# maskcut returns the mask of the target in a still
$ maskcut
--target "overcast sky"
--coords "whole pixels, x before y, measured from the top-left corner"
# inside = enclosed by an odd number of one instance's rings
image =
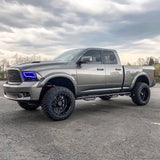
[[[96,47],[101,47],[115,49],[119,52],[121,59],[125,64],[127,61],[131,62],[135,61],[138,57],[146,57],[151,56],[160,57],[160,0],[18,0],[0,0],[0,58],[13,55],[16,53],[28,55],[39,54],[53,57],[67,49],[73,48]]]

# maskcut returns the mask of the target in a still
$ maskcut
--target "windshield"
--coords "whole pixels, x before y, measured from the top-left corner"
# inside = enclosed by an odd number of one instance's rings
[[[70,50],[63,53],[53,59],[53,61],[60,62],[67,62],[74,61],[78,56],[81,52],[82,51],[84,50],[82,49],[73,49],[75,50]]]

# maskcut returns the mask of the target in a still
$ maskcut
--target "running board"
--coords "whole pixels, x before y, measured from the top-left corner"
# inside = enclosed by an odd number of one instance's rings
[[[97,97],[106,96],[118,97],[116,96],[130,96],[131,94],[131,92],[122,92],[118,93],[111,93],[113,94],[110,93],[106,94],[92,95],[88,95],[80,97],[75,98],[78,100],[83,99],[87,101],[92,100],[93,100]]]

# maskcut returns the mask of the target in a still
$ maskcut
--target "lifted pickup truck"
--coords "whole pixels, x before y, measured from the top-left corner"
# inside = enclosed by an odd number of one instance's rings
[[[113,96],[122,95],[127,95],[131,97],[133,102],[137,105],[145,105],[149,102],[150,96],[150,87],[155,86],[155,71],[154,67],[150,66],[122,66],[118,55],[116,51],[114,50],[98,48],[87,48],[85,49],[77,49],[68,51],[62,54],[56,58],[52,61],[37,61],[29,63],[25,63],[13,66],[7,72],[7,82],[3,85],[4,91],[4,96],[9,99],[17,101],[19,105],[23,108],[27,110],[33,110],[41,106],[44,113],[54,120],[63,120],[69,117],[73,111],[75,107],[75,100],[81,99],[90,100],[99,97],[103,100],[110,100]]]

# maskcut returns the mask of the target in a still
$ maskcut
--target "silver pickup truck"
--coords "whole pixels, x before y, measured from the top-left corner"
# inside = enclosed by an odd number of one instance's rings
[[[115,96],[120,95],[127,95],[131,97],[133,102],[137,105],[145,105],[149,102],[150,96],[150,87],[155,86],[155,71],[154,67],[150,66],[122,66],[118,55],[116,51],[114,50],[98,48],[87,48],[85,49],[77,49],[68,51],[55,58],[53,61],[38,61],[16,65],[8,69],[7,74],[7,82],[3,85],[4,91],[4,96],[9,99],[17,101],[19,105],[23,108],[27,110],[33,110],[41,106],[44,113],[54,120],[63,120],[69,117],[73,111],[75,107],[75,100],[82,99],[87,100],[91,100],[97,97],[101,98],[103,100],[108,100]]]

